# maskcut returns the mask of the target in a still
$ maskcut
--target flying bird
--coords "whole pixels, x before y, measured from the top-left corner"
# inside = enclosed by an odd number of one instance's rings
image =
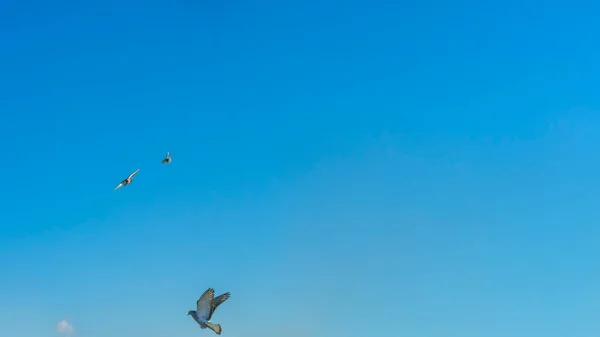
[[[161,162],[161,164],[166,164],[164,163],[170,164],[172,160],[171,156],[169,152],[167,152],[166,155],[165,160],[164,158]]]
[[[115,191],[120,188],[120,187],[125,186],[131,183],[134,176],[138,173],[139,169],[139,167],[135,172],[131,173],[127,178],[120,182],[120,184],[114,189]]]
[[[229,292],[220,295],[215,298],[214,295],[214,288],[208,288],[201,296],[196,302],[197,306],[197,311],[189,310],[187,315],[191,315],[194,320],[199,324],[202,329],[209,328],[214,331],[218,335],[220,335],[222,330],[221,325],[210,322],[210,320],[215,311],[218,306],[224,302],[231,296]]]

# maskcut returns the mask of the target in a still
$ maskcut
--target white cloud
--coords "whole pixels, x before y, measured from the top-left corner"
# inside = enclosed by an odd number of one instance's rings
[[[58,333],[66,334],[70,334],[74,332],[74,330],[73,325],[68,322],[65,320],[60,320],[56,325],[56,329]]]

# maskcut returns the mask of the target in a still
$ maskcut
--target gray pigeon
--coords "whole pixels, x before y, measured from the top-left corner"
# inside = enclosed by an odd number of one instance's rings
[[[164,163],[170,164],[172,160],[171,156],[169,152],[167,152],[166,155],[165,160],[164,158],[161,162],[161,164],[166,164]]]
[[[189,310],[187,315],[191,315],[194,320],[199,324],[202,329],[209,328],[214,331],[218,335],[220,335],[222,330],[221,325],[210,322],[211,317],[218,306],[224,302],[231,296],[229,292],[220,295],[215,298],[214,295],[214,288],[208,288],[200,297],[197,302],[197,311]]]
[[[121,181],[121,183],[113,190],[116,190],[123,186],[125,186],[131,183],[134,176],[138,173],[139,169],[137,169],[137,170],[128,176],[125,180]]]

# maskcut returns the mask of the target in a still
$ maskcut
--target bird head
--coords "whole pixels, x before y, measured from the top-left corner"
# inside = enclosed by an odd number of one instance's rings
[[[189,310],[187,314],[187,315],[191,315],[193,312],[193,310]]]

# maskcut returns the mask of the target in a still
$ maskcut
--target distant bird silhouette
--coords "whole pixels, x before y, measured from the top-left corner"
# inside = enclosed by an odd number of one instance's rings
[[[131,183],[133,178],[138,172],[141,169],[137,169],[137,170],[129,175],[125,180],[121,181],[121,183],[114,189],[115,191],[120,188],[120,187],[125,186]]]
[[[187,315],[191,315],[194,320],[199,324],[202,329],[209,328],[214,331],[218,335],[220,335],[222,330],[220,324],[216,324],[209,321],[214,313],[214,312],[218,306],[224,302],[231,296],[229,292],[220,295],[215,298],[214,295],[214,288],[208,288],[201,296],[196,302],[197,306],[197,311],[189,310]]]
[[[164,163],[170,164],[172,160],[171,156],[169,152],[167,152],[166,155],[165,160],[164,158],[161,162],[161,164],[166,164]]]

